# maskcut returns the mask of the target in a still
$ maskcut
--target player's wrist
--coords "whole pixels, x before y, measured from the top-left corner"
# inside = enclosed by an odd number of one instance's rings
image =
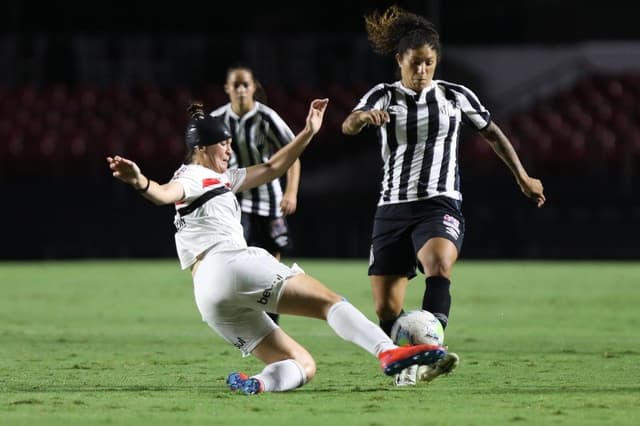
[[[151,180],[147,177],[142,176],[144,175],[140,175],[140,176],[137,180],[136,184],[134,186],[137,192],[143,194],[147,192],[150,186],[150,184]],[[143,180],[146,179],[146,184],[142,185],[141,183],[145,181]]]

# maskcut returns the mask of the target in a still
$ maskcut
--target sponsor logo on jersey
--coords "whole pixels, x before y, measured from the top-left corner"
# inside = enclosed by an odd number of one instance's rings
[[[403,114],[407,112],[408,110],[406,106],[400,105],[390,105],[387,110],[389,114]]]
[[[236,342],[233,343],[233,344],[236,348],[241,349],[246,343],[246,341],[240,337],[238,335]]]
[[[263,291],[261,296],[257,301],[257,303],[265,305],[267,304],[272,294],[272,291],[274,287],[274,285],[271,286]]]
[[[267,304],[272,294],[274,287],[279,283],[283,281],[284,277],[280,274],[276,274],[275,278],[272,281],[272,283],[270,287],[265,289],[262,293],[261,297],[256,302],[265,305]]]

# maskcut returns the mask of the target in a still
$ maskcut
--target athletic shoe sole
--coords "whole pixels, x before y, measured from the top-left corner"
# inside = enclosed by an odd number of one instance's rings
[[[392,376],[413,365],[430,365],[435,363],[444,357],[447,353],[446,349],[441,347],[439,348],[419,353],[414,355],[397,361],[386,366],[383,370],[385,375]]]
[[[245,373],[239,372],[234,372],[229,374],[226,380],[226,383],[230,390],[235,392],[236,391],[241,390],[243,385],[249,378]]]
[[[458,366],[461,358],[455,353],[449,352],[439,361],[432,365],[419,367],[418,372],[418,380],[426,382],[430,382],[442,375],[447,375],[452,373]]]

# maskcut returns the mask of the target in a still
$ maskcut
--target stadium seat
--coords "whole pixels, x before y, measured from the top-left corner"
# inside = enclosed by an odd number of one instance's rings
[[[221,85],[206,85],[202,91],[202,101],[204,102],[205,110],[209,111],[219,107],[225,104],[229,101],[227,95],[224,91],[224,87]]]
[[[476,172],[485,174],[494,172],[499,160],[488,143],[479,135],[475,135],[461,142],[461,150],[463,154],[461,161],[465,168],[468,168]]]
[[[617,138],[615,132],[604,126],[600,125],[593,128],[592,138],[594,159],[602,161],[603,160],[610,162],[618,160],[618,155]]]
[[[65,159],[72,162],[77,162],[85,161],[89,150],[85,133],[81,131],[77,131],[76,133],[70,135],[66,140],[66,151]]]
[[[157,156],[161,156],[165,153],[158,152],[156,147],[155,138],[149,133],[143,129],[140,130],[129,138],[127,143],[129,147],[128,151],[133,159],[140,164],[153,164]]]
[[[164,88],[154,84],[146,84],[130,87],[116,84],[103,87],[88,85],[68,86],[60,82],[42,87],[30,84],[10,89],[0,86],[0,136],[6,141],[0,153],[2,160],[30,157],[23,149],[30,144],[38,145],[38,158],[55,157],[61,145],[65,163],[74,162],[82,163],[107,153],[117,153],[174,164],[180,161],[184,153],[182,143],[183,133],[187,120],[186,107],[196,94],[204,103],[208,111],[229,101],[222,84],[209,84],[199,88],[180,86]],[[576,173],[581,170],[574,165],[590,167],[595,159],[614,167],[626,152],[632,152],[633,158],[640,156],[640,107],[640,73],[629,71],[621,73],[598,73],[584,77],[572,86],[539,100],[531,107],[497,119],[500,125],[522,158],[538,167],[562,168],[569,165]],[[327,113],[320,143],[311,147],[316,158],[329,158],[336,146],[355,156],[367,147],[363,144],[344,144],[341,124],[362,95],[374,85],[366,83],[344,84],[334,81],[319,87],[308,84],[297,84],[291,87],[271,84],[265,86],[268,104],[280,114],[296,133],[303,126],[309,100],[318,97],[330,97],[333,106]],[[487,173],[494,168],[496,158],[490,147],[480,138],[472,138],[461,143],[463,153]]]
[[[94,87],[86,86],[81,86],[75,90],[73,97],[78,101],[79,105],[79,109],[90,110],[94,109],[97,104],[98,95],[97,91]]]
[[[118,132],[112,129],[105,136],[102,140],[103,142],[102,146],[105,156],[111,156],[116,155],[129,156],[130,152],[123,136]]]
[[[326,89],[326,96],[329,97],[332,107],[338,107],[343,110],[349,112],[355,107],[360,98],[364,93],[357,95],[358,97],[354,97],[350,90],[339,84],[335,82],[331,82],[333,83],[329,83]]]
[[[567,121],[577,128],[587,131],[592,127],[593,123],[593,119],[592,115],[588,112],[577,102],[568,105],[565,113],[567,118]]]
[[[564,173],[570,172],[571,174],[580,173],[583,167],[587,152],[586,138],[582,131],[576,131],[560,136],[554,137],[553,155],[552,159],[558,170]]]

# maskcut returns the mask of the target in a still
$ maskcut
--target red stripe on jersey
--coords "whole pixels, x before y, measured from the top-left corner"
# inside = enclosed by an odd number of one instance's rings
[[[210,186],[222,183],[217,179],[215,178],[206,178],[202,180],[202,187],[205,188],[209,186]]]

